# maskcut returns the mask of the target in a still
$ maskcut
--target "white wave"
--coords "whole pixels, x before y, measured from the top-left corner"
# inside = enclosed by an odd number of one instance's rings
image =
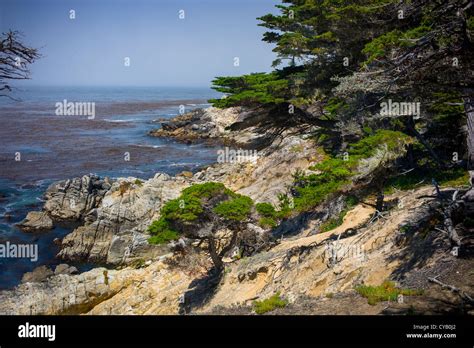
[[[104,119],[104,121],[114,123],[122,123],[131,122],[142,121],[142,119],[139,119],[135,118],[133,119]]]
[[[155,145],[139,144],[134,144],[134,146],[148,148],[161,148],[166,146],[164,145]]]

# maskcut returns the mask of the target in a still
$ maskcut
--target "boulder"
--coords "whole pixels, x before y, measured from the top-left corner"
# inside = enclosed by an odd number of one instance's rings
[[[65,180],[54,183],[48,188],[45,194],[45,198],[46,202],[44,206],[45,211],[54,219],[61,220],[79,220],[94,208],[98,207],[104,195],[110,189],[111,185],[108,180],[103,180],[96,175],[90,174],[79,178],[75,178],[71,180]]]
[[[39,211],[32,211],[27,214],[26,218],[17,225],[22,231],[27,232],[35,232],[40,231],[49,230],[53,228],[53,222],[46,212],[42,211],[38,212]]]
[[[77,268],[73,266],[69,266],[68,264],[58,264],[60,265],[56,266],[54,273],[55,275],[64,274],[77,274],[78,272]]]
[[[54,274],[52,270],[46,266],[43,265],[34,269],[32,272],[28,272],[23,275],[21,283],[28,283],[41,282],[45,281],[51,276]]]
[[[194,174],[192,172],[188,171],[184,171],[179,174],[177,175],[182,176],[188,178],[192,178]]]

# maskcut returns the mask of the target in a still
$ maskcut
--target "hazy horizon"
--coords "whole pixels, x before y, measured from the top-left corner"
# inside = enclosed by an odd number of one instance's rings
[[[270,71],[275,56],[270,45],[261,41],[264,28],[259,27],[257,17],[277,11],[273,6],[280,2],[276,0],[198,0],[160,0],[156,1],[142,0],[133,1],[119,0],[108,0],[97,2],[89,0],[73,0],[69,1],[49,0],[39,2],[32,0],[2,0],[0,7],[0,28],[2,32],[12,29],[22,32],[25,44],[39,49],[43,57],[30,66],[31,80],[13,82],[12,86],[67,87],[210,87],[212,79],[218,76],[235,76],[256,72]],[[241,66],[234,66],[234,57],[239,57]],[[75,10],[75,19],[70,19],[70,10]],[[179,19],[180,10],[184,10],[185,19]],[[130,67],[124,64],[126,57],[130,57]]]

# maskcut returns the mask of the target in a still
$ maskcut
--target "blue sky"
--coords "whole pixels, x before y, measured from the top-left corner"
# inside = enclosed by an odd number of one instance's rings
[[[256,18],[270,12],[277,13],[274,5],[281,2],[276,0],[0,0],[0,28],[3,33],[9,29],[20,30],[24,35],[24,41],[31,46],[39,47],[43,57],[31,66],[32,78],[28,83],[36,85],[133,86],[208,86],[214,76],[239,75],[252,72],[269,71],[275,56],[272,50],[273,46],[261,41],[264,28],[258,27]],[[71,20],[68,13],[71,9],[75,10],[76,18]],[[240,67],[234,67],[234,57],[239,57]],[[185,10],[185,19],[179,19],[179,10]],[[130,67],[124,66],[125,57],[130,57]]]

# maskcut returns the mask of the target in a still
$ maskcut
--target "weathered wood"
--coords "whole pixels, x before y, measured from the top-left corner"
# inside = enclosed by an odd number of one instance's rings
[[[443,210],[444,224],[445,229],[449,232],[448,233],[451,243],[456,246],[459,247],[461,246],[461,239],[457,233],[452,220],[452,215],[453,211],[457,209],[458,207],[457,203],[453,203]]]
[[[472,297],[460,289],[452,285],[447,284],[442,282],[437,279],[437,277],[428,277],[428,280],[439,285],[443,288],[449,289],[451,291],[460,295],[460,297],[469,302],[474,303],[474,301]]]

